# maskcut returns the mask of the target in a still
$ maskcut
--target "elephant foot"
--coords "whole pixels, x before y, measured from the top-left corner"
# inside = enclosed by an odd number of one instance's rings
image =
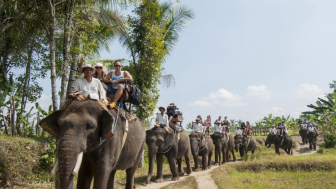
[[[171,177],[173,178],[170,180],[175,181],[179,180],[179,176],[175,177]]]
[[[221,164],[217,162],[216,164],[215,162],[215,166],[219,165]]]
[[[184,172],[179,172],[179,174],[178,172],[179,176],[183,176],[184,174]]]
[[[187,171],[187,175],[189,176],[191,174],[192,170],[190,169],[188,170]]]
[[[160,183],[164,182],[164,179],[162,178],[158,178],[160,179],[156,179],[155,182],[156,183]]]
[[[238,160],[234,159],[233,162],[236,162]]]
[[[198,168],[194,170],[194,172],[198,172],[201,171],[200,168]]]

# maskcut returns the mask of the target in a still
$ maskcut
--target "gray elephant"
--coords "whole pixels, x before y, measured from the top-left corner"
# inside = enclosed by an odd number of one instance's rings
[[[300,135],[302,139],[302,143],[304,144],[308,144],[308,138],[307,133],[308,135],[308,130],[306,129],[300,129],[299,131],[299,135]]]
[[[194,160],[195,168],[195,172],[200,171],[198,159],[198,155],[202,157],[202,170],[205,170],[211,167],[211,159],[213,151],[213,142],[210,136],[207,137],[202,134],[204,133],[193,132],[189,135],[190,141],[191,149]]]
[[[164,154],[167,157],[173,177],[172,176],[172,180],[178,180],[180,174],[181,176],[185,173],[182,167],[182,159],[184,155],[187,166],[187,172],[188,176],[191,172],[190,159],[190,146],[189,139],[188,135],[184,132],[180,132],[180,139],[178,139],[178,133],[169,127],[169,134],[164,129],[155,127],[146,131],[146,143],[148,147],[149,163],[149,168],[148,175],[146,180],[146,184],[148,184],[152,176],[153,171],[154,157],[156,154],[157,168],[157,174],[155,182],[159,183],[164,181],[162,173],[163,157]],[[175,159],[178,163],[178,171],[177,173]]]
[[[111,131],[111,126],[116,122],[116,110],[109,111],[103,110],[96,102],[89,100],[81,102],[76,100],[66,102],[65,108],[55,112],[43,119],[40,123],[43,129],[47,131],[57,139],[57,154],[59,167],[58,172],[60,182],[55,184],[60,188],[65,189],[73,188],[73,182],[74,178],[73,171],[79,153],[84,152],[83,160],[79,172],[77,184],[77,188],[82,189],[89,189],[94,176],[94,182],[93,189],[114,188],[114,175],[117,170],[126,170],[126,183],[125,188],[132,189],[134,180],[134,174],[139,164],[144,146],[145,138],[145,130],[143,124],[136,119],[129,123],[120,116],[119,116],[113,135]],[[105,142],[101,143],[101,138],[106,138]]]
[[[233,161],[236,161],[236,158],[234,152],[234,139],[231,135],[227,135],[223,133],[215,132],[211,137],[215,146],[215,165],[221,165],[221,155],[223,156],[223,160],[222,162],[223,164],[229,161],[229,153],[231,150],[231,152],[233,156]]]
[[[269,148],[272,145],[270,144],[274,144],[275,146],[275,152],[280,155],[280,150],[279,152],[280,147],[282,149],[288,154],[292,155],[293,153],[291,149],[292,147],[292,140],[291,136],[287,135],[283,137],[277,135],[269,134],[267,138],[266,139],[265,143],[265,147]]]
[[[242,158],[246,155],[248,151],[252,151],[251,152],[253,155],[256,148],[256,140],[250,136],[250,138],[249,138],[246,136],[236,135],[234,138],[235,143],[235,147],[236,153],[239,150],[241,158]]]
[[[309,149],[312,150],[316,150],[317,133],[313,132],[309,132],[307,135],[309,142]]]

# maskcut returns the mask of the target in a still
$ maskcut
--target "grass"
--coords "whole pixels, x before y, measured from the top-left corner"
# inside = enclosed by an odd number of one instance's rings
[[[30,185],[34,183],[37,184],[47,185],[54,180],[49,174],[49,170],[43,169],[43,165],[42,165],[40,160],[41,156],[42,143],[34,139],[19,137],[11,137],[4,135],[0,135],[0,187],[4,187],[23,186]]]

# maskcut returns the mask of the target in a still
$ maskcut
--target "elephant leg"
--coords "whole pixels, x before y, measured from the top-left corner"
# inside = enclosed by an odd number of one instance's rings
[[[211,166],[211,163],[212,151],[210,151],[208,157],[208,167],[210,170]]]
[[[185,157],[185,161],[187,165],[187,175],[190,175],[192,171],[190,163],[190,150],[187,150],[187,151],[184,157]]]
[[[207,159],[208,157],[206,153],[203,153],[202,158],[202,170],[206,170],[207,168]]]
[[[225,163],[229,161],[229,151],[227,149],[225,152],[225,158],[226,156],[225,160]]]
[[[220,157],[221,159],[220,155],[220,151],[218,151],[218,147],[216,148],[215,146],[215,165],[219,164],[220,166]]]
[[[95,168],[94,177],[94,185],[93,189],[96,189],[107,188],[107,186],[111,172],[110,167],[112,167],[109,163],[105,162],[106,163],[101,163],[100,165]]]
[[[194,154],[193,157],[194,161],[195,171],[196,172],[200,171],[199,165],[198,154]]]
[[[233,157],[233,161],[236,162],[236,159],[234,149],[232,149],[231,152]]]
[[[126,184],[125,188],[128,189],[133,189],[134,181],[134,175],[137,169],[142,157],[142,153],[144,148],[144,144],[143,144],[138,154],[138,156],[135,162],[132,167],[131,167],[127,169],[126,170]],[[113,178],[114,180],[114,176],[113,174]]]
[[[107,188],[114,188],[114,178],[116,171],[117,170],[113,170],[110,175],[108,183]]]
[[[182,176],[184,175],[184,171],[182,165],[182,158],[178,159],[177,158],[178,169],[178,173],[181,177]]]
[[[84,154],[82,162],[81,167],[78,173],[77,188],[78,189],[90,189],[91,181],[92,183],[93,173],[92,166],[86,154],[85,156]]]
[[[157,155],[156,153],[157,167],[157,176],[155,181],[156,183],[160,183],[164,181],[162,173],[163,161],[163,154],[159,153]]]
[[[171,180],[175,181],[178,180],[179,180],[179,176],[176,169],[175,157],[173,157],[172,153],[167,152],[170,154],[167,154],[167,157],[171,172],[173,176]]]

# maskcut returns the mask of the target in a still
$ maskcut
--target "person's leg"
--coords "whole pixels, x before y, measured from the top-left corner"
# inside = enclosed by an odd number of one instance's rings
[[[115,107],[117,103],[118,99],[119,100],[123,93],[123,91],[125,87],[121,84],[120,85],[119,83],[118,88],[114,96],[113,102],[108,106],[111,108],[111,109]]]

